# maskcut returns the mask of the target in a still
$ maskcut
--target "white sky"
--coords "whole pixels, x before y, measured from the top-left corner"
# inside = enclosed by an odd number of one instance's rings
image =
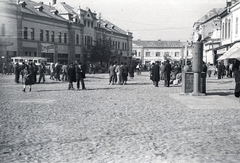
[[[141,39],[142,40],[178,40],[185,41],[190,40],[193,29],[192,30],[193,24],[206,14],[213,8],[222,8],[226,6],[226,0],[57,0],[57,2],[65,2],[74,8],[79,6],[83,9],[89,7],[92,12],[101,13],[101,17],[111,22],[122,29],[133,33],[133,40]],[[47,4],[53,0],[40,0]]]

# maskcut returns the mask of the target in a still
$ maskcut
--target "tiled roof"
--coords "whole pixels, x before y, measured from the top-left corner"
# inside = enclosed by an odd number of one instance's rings
[[[73,10],[75,9],[64,2],[59,2],[61,3],[58,3],[54,5],[53,6],[59,10],[59,13],[66,14],[73,14],[71,15],[78,14]]]
[[[137,46],[141,46],[147,48],[145,47],[152,48],[179,48],[183,47],[183,43],[180,41],[145,41],[139,40],[135,40],[131,42],[137,45]]]
[[[216,16],[221,13],[224,9],[225,8],[214,8],[211,10],[205,15],[196,22],[198,22],[202,23],[210,19],[215,16]]]
[[[24,13],[46,17],[60,20],[65,21],[65,19],[63,19],[60,15],[56,15],[51,12],[53,10],[55,10],[55,8],[46,4],[40,3],[41,2],[37,2],[30,0],[22,0],[19,2],[23,1],[27,4],[26,5],[25,7],[20,7],[22,13]],[[10,0],[7,2],[16,4],[16,0]],[[43,10],[41,11],[37,10],[42,6]]]
[[[122,34],[126,35],[124,34],[128,33],[117,26],[107,20],[103,19],[101,19],[100,23],[101,21],[101,27],[104,28],[105,28],[105,30],[114,32]],[[107,26],[104,25],[108,24],[107,25]]]

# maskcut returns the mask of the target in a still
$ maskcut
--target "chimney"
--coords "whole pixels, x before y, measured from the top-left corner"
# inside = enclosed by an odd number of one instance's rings
[[[227,2],[226,7],[230,7],[232,5],[232,1],[231,0],[227,0],[226,2],[226,4]]]
[[[57,1],[58,0],[52,0],[52,5],[55,5]]]

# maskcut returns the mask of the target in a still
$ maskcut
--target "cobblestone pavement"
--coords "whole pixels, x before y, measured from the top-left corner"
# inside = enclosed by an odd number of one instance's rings
[[[0,76],[0,145],[0,162],[5,163],[99,163],[240,163],[240,102],[233,96],[234,88],[234,79],[228,79],[217,80],[212,78],[207,80],[207,96],[198,97],[180,96],[181,86],[163,87],[162,80],[158,88],[154,87],[149,79],[149,74],[145,72],[140,75],[136,75],[134,80],[129,80],[127,85],[108,85],[108,74],[87,75],[85,82],[87,90],[67,90],[68,83],[51,81],[47,75],[47,83],[34,85],[31,92],[22,92],[22,85],[13,83],[13,76]],[[185,102],[194,100],[196,108],[191,107]],[[222,107],[223,103],[233,104],[232,107]],[[206,107],[211,103],[214,108]]]

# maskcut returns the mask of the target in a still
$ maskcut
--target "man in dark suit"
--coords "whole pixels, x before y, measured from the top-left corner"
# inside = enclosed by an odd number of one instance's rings
[[[164,68],[164,75],[165,85],[163,86],[169,87],[170,83],[170,79],[171,69],[171,65],[169,64],[169,60],[167,60]]]
[[[158,85],[160,78],[160,70],[159,61],[155,62],[157,63],[152,67],[152,80],[154,84],[155,87],[158,87]]]

